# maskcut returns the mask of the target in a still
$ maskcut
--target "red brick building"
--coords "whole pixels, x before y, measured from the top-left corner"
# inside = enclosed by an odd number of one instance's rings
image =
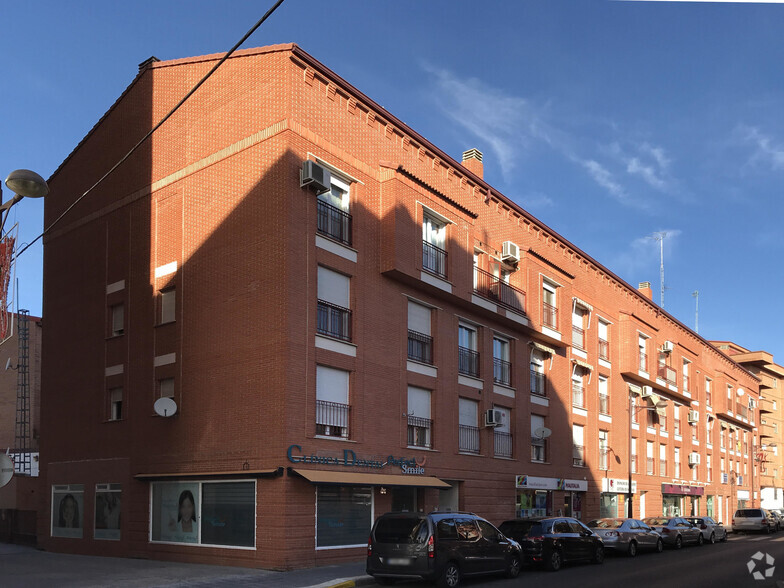
[[[751,461],[759,380],[652,302],[650,293],[632,287],[483,181],[481,153],[471,149],[459,163],[293,44],[238,52],[136,153],[85,199],[76,201],[212,67],[220,55],[143,64],[131,85],[49,180],[45,226],[75,205],[45,239],[42,468],[48,500],[39,530],[40,545],[52,550],[282,568],[361,558],[373,517],[391,509],[467,508],[497,522],[513,516],[565,512],[585,519],[622,512],[630,466],[635,469],[634,514],[706,512],[725,520],[738,501],[751,502],[755,488]]]

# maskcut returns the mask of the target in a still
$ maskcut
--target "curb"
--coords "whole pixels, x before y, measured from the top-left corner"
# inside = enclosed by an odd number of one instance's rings
[[[308,588],[355,588],[363,586],[368,586],[375,585],[374,579],[369,576],[365,575],[351,578],[340,578],[307,587]]]

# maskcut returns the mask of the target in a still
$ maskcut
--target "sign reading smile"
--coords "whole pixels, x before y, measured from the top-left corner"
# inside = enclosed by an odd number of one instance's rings
[[[387,466],[399,466],[403,474],[425,474],[426,456],[419,459],[412,457],[408,458],[389,455],[386,460],[358,458],[354,451],[349,449],[343,450],[342,455],[318,455],[314,454],[304,455],[301,446],[294,444],[287,449],[287,457],[291,463],[303,463],[332,466],[338,466],[381,469]]]

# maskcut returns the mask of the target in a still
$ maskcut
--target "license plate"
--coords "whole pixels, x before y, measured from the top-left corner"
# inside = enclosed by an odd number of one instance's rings
[[[387,558],[387,565],[399,566],[410,565],[412,559],[408,558]]]

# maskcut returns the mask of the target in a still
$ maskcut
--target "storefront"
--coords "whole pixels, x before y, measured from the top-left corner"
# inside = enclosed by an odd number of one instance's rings
[[[697,516],[699,513],[700,497],[704,495],[705,487],[697,486],[680,485],[670,484],[662,484],[662,516]]]
[[[517,475],[516,480],[516,487],[517,491],[516,502],[517,516],[521,517],[561,515],[582,518],[583,504],[584,495],[587,490],[587,480],[573,480],[558,478],[547,478],[524,475]],[[562,497],[562,502],[558,501]]]
[[[602,493],[600,499],[600,517],[626,517],[628,510],[628,479],[622,479],[602,478]],[[636,493],[637,487],[636,481],[632,481],[632,494]]]
[[[748,490],[737,490],[737,508],[739,509],[746,508],[750,499],[750,494]]]
[[[560,488],[564,490],[564,502],[563,515],[570,516],[579,519],[583,519],[583,504],[587,487],[587,481],[583,480],[575,480],[559,479]]]

